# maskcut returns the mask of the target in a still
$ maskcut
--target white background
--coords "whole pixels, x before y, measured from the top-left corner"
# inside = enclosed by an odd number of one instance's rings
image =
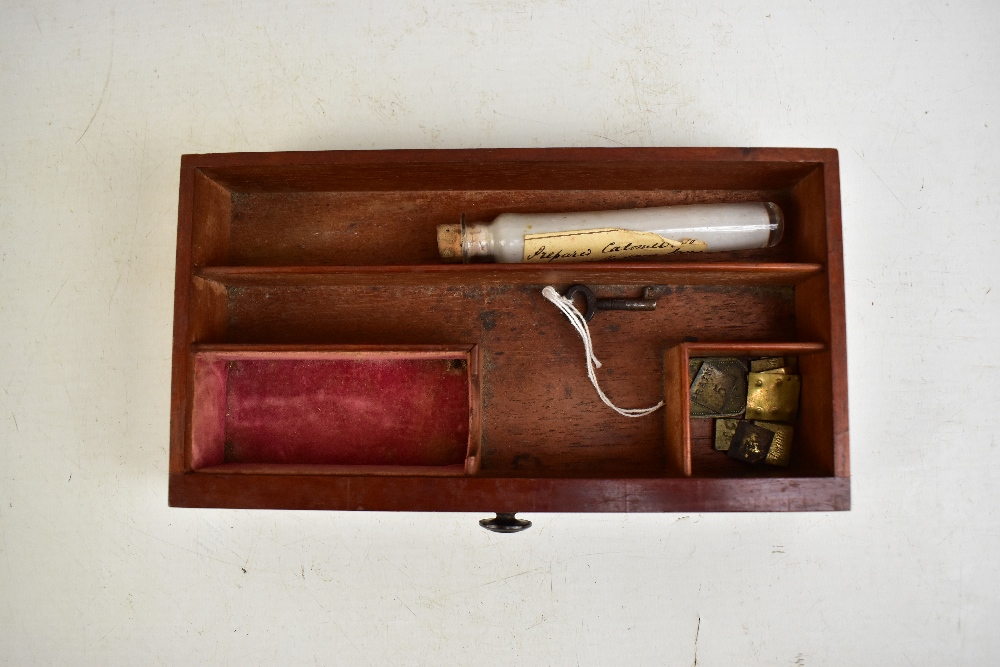
[[[322,3],[318,2],[0,3],[0,661],[10,664],[703,665],[986,665],[1000,660],[998,430],[1000,290],[1000,160],[1000,11],[996,2],[834,2],[504,2]],[[169,374],[179,155],[190,152],[466,147],[619,146],[829,146],[840,149],[848,326],[853,510],[844,513],[717,515],[531,515],[535,527],[518,536],[494,536],[475,525],[483,515],[213,511],[167,508]]]

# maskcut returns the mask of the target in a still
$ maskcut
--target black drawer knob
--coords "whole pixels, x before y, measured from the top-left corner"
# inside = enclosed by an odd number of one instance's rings
[[[533,522],[515,518],[515,513],[503,513],[497,512],[495,518],[491,519],[483,519],[478,522],[482,527],[493,532],[504,533],[513,533],[525,530],[531,526]]]

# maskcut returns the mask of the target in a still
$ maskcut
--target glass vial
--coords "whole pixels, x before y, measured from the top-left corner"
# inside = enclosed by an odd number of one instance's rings
[[[445,261],[463,262],[478,261],[551,263],[628,259],[639,261],[676,253],[729,251],[771,247],[780,241],[784,228],[783,214],[777,204],[765,202],[690,205],[607,211],[564,213],[507,213],[499,215],[492,223],[466,224],[463,218],[459,225],[439,225],[437,231],[439,251]]]

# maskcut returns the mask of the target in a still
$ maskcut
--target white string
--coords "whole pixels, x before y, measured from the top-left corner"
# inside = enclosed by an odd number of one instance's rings
[[[602,401],[608,406],[625,417],[641,417],[652,413],[665,405],[663,401],[650,408],[636,408],[632,409],[620,408],[613,404],[601,389],[596,378],[595,369],[602,366],[593,351],[593,347],[588,325],[585,318],[573,304],[571,300],[562,296],[551,286],[546,286],[542,291],[542,295],[556,306],[569,320],[580,336],[584,343],[588,376]]]

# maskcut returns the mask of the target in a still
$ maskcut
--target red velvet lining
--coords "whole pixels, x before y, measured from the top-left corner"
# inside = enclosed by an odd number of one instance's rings
[[[223,463],[397,466],[440,466],[464,464],[469,445],[469,371],[463,359],[356,358],[347,359],[215,358],[196,365],[195,409],[191,465],[196,468]]]

